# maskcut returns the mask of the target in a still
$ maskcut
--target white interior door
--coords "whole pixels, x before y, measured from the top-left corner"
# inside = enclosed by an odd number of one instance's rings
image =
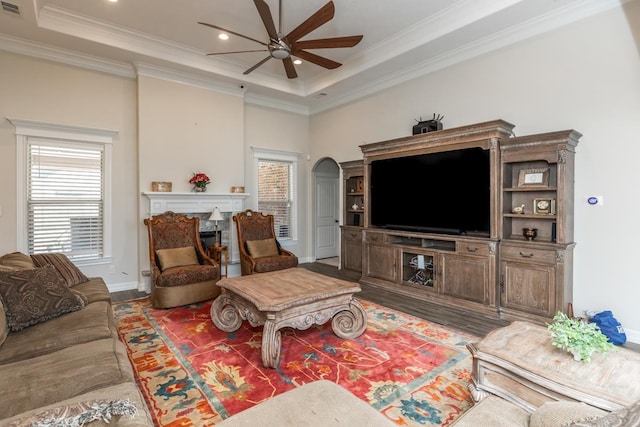
[[[339,218],[339,205],[338,201],[339,195],[339,177],[316,175],[315,183],[315,251],[316,259],[320,259],[334,257],[338,256],[339,238],[338,222]]]

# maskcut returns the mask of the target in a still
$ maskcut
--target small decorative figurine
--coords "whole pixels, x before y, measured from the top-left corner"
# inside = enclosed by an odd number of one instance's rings
[[[524,214],[524,210],[525,204],[521,204],[523,205],[513,207],[512,212],[512,213],[517,214]]]

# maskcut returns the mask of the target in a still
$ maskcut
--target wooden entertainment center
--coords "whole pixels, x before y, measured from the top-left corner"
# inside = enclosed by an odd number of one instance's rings
[[[341,268],[361,272],[360,283],[383,288],[411,298],[435,302],[510,320],[549,321],[558,310],[566,312],[572,300],[574,173],[575,148],[582,134],[569,130],[512,138],[513,125],[502,120],[488,122],[362,145],[363,159],[341,163],[343,175],[343,223],[341,227]],[[378,160],[463,149],[479,147],[490,152],[489,233],[455,235],[398,230],[371,226],[370,195],[371,163]],[[422,209],[428,216],[428,200],[418,206],[403,206],[399,199],[397,209]],[[528,241],[523,235],[523,228],[536,228],[537,236]],[[460,179],[472,179],[460,171]]]

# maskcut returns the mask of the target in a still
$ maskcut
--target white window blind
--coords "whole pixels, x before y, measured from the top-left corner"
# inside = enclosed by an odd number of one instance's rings
[[[254,166],[257,192],[257,209],[261,212],[274,215],[274,226],[276,236],[281,240],[297,240],[297,167],[300,153],[296,153],[252,147],[254,154]]]
[[[258,160],[258,211],[274,215],[274,225],[276,236],[280,238],[292,238],[293,220],[292,210],[293,204],[293,167],[291,162],[272,160]]]
[[[104,197],[105,157],[104,144],[78,144],[48,140],[41,140],[30,138],[27,147],[27,240],[29,253],[63,252],[71,259],[80,261],[101,258],[104,254],[104,222],[105,202]]]

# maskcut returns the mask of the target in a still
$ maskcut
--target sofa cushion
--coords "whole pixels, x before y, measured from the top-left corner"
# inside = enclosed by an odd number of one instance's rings
[[[559,427],[566,426],[573,422],[595,418],[607,414],[607,412],[581,402],[562,401],[546,402],[531,415],[529,427]]]
[[[68,258],[67,256],[61,253],[48,253],[46,254],[35,254],[30,256],[37,268],[38,267],[43,267],[47,265],[53,265],[59,273],[64,279],[69,287],[72,287],[89,280]]]
[[[324,380],[319,380],[301,386],[266,400],[228,418],[215,426],[224,427],[277,426],[300,426],[311,427],[344,426],[392,427],[397,425],[366,402],[357,397],[344,388],[330,381]]]
[[[0,295],[6,312],[8,323],[11,331],[18,331],[27,327],[59,316],[66,313],[79,310],[85,306],[83,300],[71,291],[53,266],[28,270],[18,270],[11,272],[0,272]]]
[[[18,252],[6,254],[0,258],[0,271],[11,271],[18,270],[31,269],[35,268],[35,266],[29,255]]]
[[[4,309],[4,305],[0,302],[0,347],[4,343],[6,339],[9,332],[9,328],[8,323]]]
[[[278,250],[275,238],[267,238],[269,239],[251,240],[246,241],[246,246],[249,253],[253,258],[257,258],[269,256],[274,256],[278,255]]]
[[[619,410],[610,413],[604,416],[592,419],[591,420],[579,421],[570,424],[570,427],[613,427],[617,426],[622,427],[640,427],[640,401]]]
[[[78,344],[117,336],[117,329],[110,303],[101,301],[89,304],[83,309],[16,332],[10,333],[0,351],[0,364],[4,364],[35,357],[54,352]]]
[[[51,404],[109,386],[126,382],[134,382],[133,372],[124,346],[120,341],[110,338],[76,345],[38,357],[0,365],[0,390],[5,391],[0,402],[0,412],[5,418]]]
[[[80,284],[73,287],[73,290],[82,293],[87,299],[89,303],[100,301],[111,302],[111,295],[108,288],[105,283],[103,279],[99,277],[94,277],[85,282]]]
[[[199,264],[195,249],[193,246],[164,249],[157,250],[156,253],[162,271],[174,267],[193,265]]]
[[[87,406],[95,402],[107,402],[115,399],[127,401],[133,403],[136,408],[136,413],[133,417],[125,416],[114,416],[109,423],[99,420],[88,423],[85,427],[146,427],[154,425],[142,397],[134,383],[127,382],[86,393],[54,404],[22,413],[8,419],[0,420],[0,427],[18,427],[31,426],[46,419],[56,418],[60,420],[59,425],[65,425],[63,421],[85,410]]]
[[[455,420],[451,427],[482,427],[486,426],[497,427],[525,427],[529,426],[529,422],[530,414],[523,409],[501,398],[492,395],[482,399]]]

